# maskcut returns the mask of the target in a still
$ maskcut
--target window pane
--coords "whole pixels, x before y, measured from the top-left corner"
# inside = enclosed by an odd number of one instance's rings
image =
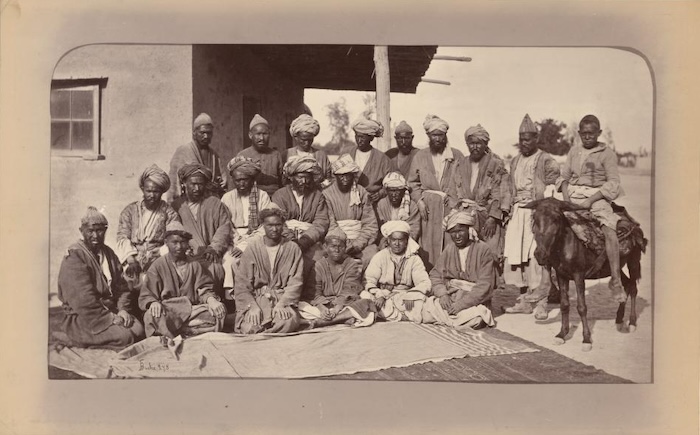
[[[58,150],[70,150],[70,122],[51,122],[51,148]]]
[[[71,92],[72,97],[71,106],[71,115],[72,119],[93,119],[93,92],[88,90],[75,90]]]
[[[91,122],[74,121],[72,125],[72,150],[92,150],[93,146],[93,123]]]
[[[59,89],[51,90],[50,105],[51,118],[57,118],[68,119],[70,116],[70,91],[66,90]]]

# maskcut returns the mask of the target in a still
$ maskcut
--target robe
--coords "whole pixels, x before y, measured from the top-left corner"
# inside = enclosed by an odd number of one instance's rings
[[[65,316],[62,325],[64,332],[74,345],[88,347],[96,346],[121,348],[130,345],[143,338],[143,326],[137,318],[130,328],[113,324],[114,319],[119,311],[124,310],[134,315],[132,296],[122,274],[121,264],[115,253],[105,245],[102,249],[102,258],[98,259],[81,240],[70,246],[61,264],[58,277],[58,298],[62,302]]]
[[[391,148],[385,153],[390,160],[396,168],[397,171],[401,173],[405,177],[407,177],[410,171],[412,161],[416,154],[420,150],[417,148],[412,148],[408,155],[404,156],[399,150],[398,148]]]
[[[350,312],[355,320],[354,326],[369,326],[375,321],[375,309],[370,300],[359,298],[362,290],[362,263],[356,259],[346,257],[343,263],[337,264],[325,258],[316,262],[309,285],[313,286],[313,299],[299,302],[300,315],[307,320],[320,319],[320,312],[318,306],[322,305],[330,309],[337,307],[341,308],[338,314],[346,310]]]
[[[379,221],[378,223],[380,228],[385,223],[392,220],[398,220],[398,209],[394,209],[394,208],[389,201],[388,197],[383,197],[377,204],[376,210]],[[411,200],[409,206],[409,216],[407,220],[410,227],[410,237],[414,240],[419,240],[421,233],[421,221],[418,207],[415,201]],[[386,247],[384,238],[383,237],[381,249],[382,248]]]
[[[341,221],[340,227],[343,229],[344,221],[358,221],[360,224],[360,228],[355,238],[348,234],[348,244],[356,247],[362,251],[362,258],[364,266],[366,267],[373,255],[378,251],[375,243],[378,233],[378,226],[375,212],[374,211],[367,192],[362,186],[357,186],[359,193],[361,203],[358,205],[349,205],[350,201],[350,192],[341,192],[336,182],[334,183],[323,191],[329,211],[329,216],[330,220],[329,231],[331,231],[339,226],[339,221]]]
[[[501,158],[489,151],[478,163],[478,171],[473,190],[470,185],[473,174],[473,167],[469,156],[465,156],[456,162],[454,174],[450,181],[447,191],[451,209],[462,199],[468,199],[478,203],[476,204],[484,209],[477,211],[475,228],[481,240],[485,241],[491,249],[494,257],[498,261],[503,255],[503,248],[505,231],[502,225],[504,212],[508,212],[508,204],[502,200],[502,189],[509,184],[508,174]],[[485,222],[488,217],[496,219],[496,229],[494,235],[487,240],[482,235]]]
[[[385,176],[396,169],[395,165],[391,161],[384,153],[373,147],[369,159],[363,170],[361,171],[357,181],[358,185],[362,186],[370,193],[375,193],[383,188],[382,183]],[[358,149],[355,144],[348,152],[354,160]]]
[[[276,332],[283,333],[294,332],[299,326],[300,320],[297,307],[302,291],[302,254],[300,249],[295,243],[283,241],[280,245],[272,267],[263,238],[256,238],[250,242],[248,247],[241,257],[237,275],[235,280],[234,297],[236,305],[236,332],[247,334],[263,332]],[[262,309],[262,321],[260,326],[245,321],[245,314],[255,302]],[[272,310],[278,303],[293,309],[294,313],[291,319],[283,320],[273,316]]]
[[[238,156],[245,157],[260,161],[261,167],[261,172],[256,179],[259,189],[263,190],[271,197],[282,186],[283,172],[282,170],[283,166],[280,152],[273,148],[269,148],[267,152],[261,153],[252,145],[238,153]]]
[[[333,180],[333,175],[330,161],[326,153],[322,150],[312,149],[311,153],[317,161],[321,169],[322,177],[319,184],[323,186],[329,185]],[[293,147],[284,150],[281,154],[282,162],[283,166],[291,156],[299,155],[300,151],[297,147]],[[283,184],[286,185],[291,182],[283,175]]]
[[[229,247],[232,237],[232,231],[229,213],[225,205],[216,197],[210,196],[203,199],[200,203],[197,217],[193,216],[185,197],[180,198],[174,202],[173,206],[180,216],[185,230],[193,236],[190,242],[193,259],[200,261],[209,271],[214,278],[214,289],[217,295],[222,295],[225,272],[221,263],[224,254]],[[209,246],[219,255],[219,262],[208,263],[203,255]]]
[[[276,192],[272,197],[272,201],[287,213],[287,220],[296,220],[308,223],[310,224],[309,228],[301,232],[299,236],[304,235],[308,237],[316,243],[322,241],[326,234],[330,224],[328,211],[325,198],[322,192],[316,189],[305,195],[303,201],[301,211],[292,191],[291,185],[287,185]]]
[[[417,152],[412,162],[407,182],[412,191],[411,198],[416,202],[422,199],[425,203],[430,213],[428,221],[422,223],[421,246],[427,252],[428,264],[428,269],[432,268],[443,249],[444,245],[452,242],[446,242],[444,232],[442,228],[442,220],[449,211],[449,207],[446,207],[448,185],[454,174],[455,162],[465,157],[459,150],[452,148],[453,158],[447,161],[439,181],[436,177],[436,172],[431,154],[430,148],[424,148]]]
[[[144,320],[146,336],[159,335],[174,338],[179,334],[195,335],[207,332],[218,332],[222,330],[224,318],[218,319],[209,312],[207,301],[210,297],[220,300],[213,291],[214,282],[212,277],[209,273],[199,262],[189,259],[182,272],[183,276],[179,276],[174,262],[170,254],[155,260],[147,274],[145,284],[141,289],[139,300],[139,307],[145,312]],[[163,308],[161,316],[157,319],[151,315],[149,308],[153,302],[160,302]]]
[[[431,288],[431,282],[422,260],[417,254],[403,256],[398,262],[398,268],[388,247],[377,253],[370,262],[365,272],[365,289],[361,294],[361,298],[373,300],[383,296],[386,300],[380,311],[380,316],[388,321],[395,321],[408,320],[418,323],[422,322],[422,308],[427,295]],[[405,305],[406,300],[413,301],[414,305],[412,309],[408,310]]]
[[[171,160],[170,165],[169,177],[171,182],[171,186],[167,195],[168,201],[172,202],[181,196],[182,190],[178,175],[178,171],[184,166],[188,164],[197,163],[204,165],[212,171],[213,179],[220,177],[226,181],[226,173],[225,164],[222,165],[222,161],[214,149],[210,147],[201,151],[193,140],[188,143],[177,148]]]

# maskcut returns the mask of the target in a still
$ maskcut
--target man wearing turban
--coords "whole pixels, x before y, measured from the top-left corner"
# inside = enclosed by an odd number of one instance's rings
[[[387,156],[383,153],[372,146],[371,142],[376,137],[382,137],[383,133],[383,126],[377,121],[361,117],[350,124],[355,133],[356,146],[352,147],[349,151],[350,155],[359,168],[358,184],[365,188],[373,205],[386,195],[382,187],[382,181],[384,176],[395,168]]]
[[[494,322],[490,308],[491,300],[495,287],[496,270],[493,256],[490,249],[485,243],[478,240],[474,241],[470,234],[470,230],[477,222],[475,210],[465,209],[455,209],[444,218],[443,227],[454,243],[447,245],[430,273],[433,295],[425,303],[425,311],[439,324],[455,327],[465,327],[478,328],[486,325],[493,326]]]
[[[295,145],[291,148],[285,149],[282,153],[282,161],[285,163],[291,156],[310,156],[315,158],[321,169],[321,187],[327,187],[332,181],[332,175],[330,162],[324,150],[313,149],[314,138],[319,134],[320,126],[317,120],[307,114],[302,114],[291,123],[289,131]],[[283,184],[287,184],[289,180],[285,179]]]
[[[397,148],[392,148],[385,152],[393,164],[404,177],[408,176],[412,160],[419,149],[413,147],[413,140],[414,136],[411,126],[402,120],[395,130],[395,137]]]
[[[428,269],[432,267],[442,251],[445,241],[445,235],[442,230],[441,223],[448,209],[447,189],[455,171],[456,162],[463,158],[463,154],[458,150],[451,148],[447,142],[447,131],[449,127],[446,121],[434,115],[427,115],[423,125],[429,141],[429,147],[418,151],[413,159],[407,179],[411,191],[411,197],[417,204],[422,220],[422,228],[421,245],[427,251]]]
[[[383,186],[388,195],[377,203],[377,214],[380,225],[393,220],[402,220],[408,222],[410,227],[410,235],[413,240],[418,240],[421,232],[421,224],[419,211],[416,203],[410,198],[410,191],[405,178],[400,172],[391,172],[383,179]],[[382,248],[386,247],[386,240],[383,237],[378,247]]]
[[[168,175],[161,168],[154,164],[144,170],[139,179],[139,186],[142,192],[142,200],[133,202],[126,206],[120,214],[117,235],[116,252],[124,269],[126,281],[137,291],[144,274],[154,260],[160,256],[160,252],[164,244],[166,226],[175,221],[180,221],[179,216],[171,206],[161,199],[162,195],[170,188],[171,182]]]
[[[233,288],[233,280],[234,274],[233,270],[249,241],[253,237],[262,235],[262,230],[259,219],[259,211],[270,206],[271,200],[266,192],[258,188],[256,180],[261,171],[261,167],[259,162],[246,157],[236,156],[228,163],[229,177],[235,188],[223,195],[221,200],[230,212],[232,228],[232,244],[224,256],[223,263],[226,276],[224,282],[224,289]]]
[[[210,147],[214,131],[212,118],[207,113],[202,113],[194,119],[193,125],[192,142],[177,148],[170,162],[170,177],[172,184],[168,193],[169,202],[172,202],[182,194],[182,185],[179,183],[178,172],[185,164],[197,163],[205,166],[213,173],[208,187],[210,191],[220,197],[225,190],[227,183],[219,156],[214,149]]]
[[[62,325],[62,331],[53,334],[70,345],[84,347],[99,346],[121,348],[128,346],[144,337],[144,327],[135,315],[132,294],[124,278],[121,263],[116,255],[104,242],[108,224],[106,217],[93,207],[89,207],[86,214],[81,220],[80,232],[83,238],[70,246],[61,264],[58,277],[58,298],[62,303],[65,316]]]
[[[182,167],[178,174],[181,184],[185,186],[185,194],[173,202],[173,208],[178,212],[185,230],[193,236],[189,243],[192,251],[192,258],[201,262],[204,267],[208,269],[214,279],[214,292],[223,299],[223,284],[225,273],[222,264],[222,257],[229,247],[231,243],[232,232],[230,216],[227,208],[217,197],[208,194],[206,186],[211,176],[211,171],[205,166],[198,164],[190,164]]]
[[[188,336],[221,331],[223,327],[226,309],[220,298],[213,291],[214,281],[209,272],[198,262],[188,257],[187,252],[192,235],[186,231],[180,222],[173,222],[167,227],[166,236],[167,254],[157,259],[147,273],[147,279],[139,295],[139,306],[145,312],[144,319],[146,336],[159,335],[173,339],[180,334]]]
[[[478,207],[475,217],[476,221],[474,226],[481,240],[485,241],[492,250],[496,263],[499,268],[503,253],[504,219],[509,209],[509,201],[506,194],[505,201],[503,192],[508,190],[508,175],[503,160],[489,149],[488,145],[490,138],[489,133],[479,124],[467,129],[464,136],[470,155],[456,161],[455,172],[448,188],[448,196],[450,200],[450,207],[455,208],[464,200],[473,201]]]
[[[283,168],[281,153],[276,149],[269,146],[270,136],[270,127],[268,121],[257,113],[249,124],[249,132],[248,136],[252,144],[238,153],[238,156],[248,158],[260,162],[261,173],[257,176],[257,182],[258,188],[264,191],[271,197],[281,186],[283,178],[282,168]]]
[[[551,278],[547,269],[540,265],[533,254],[536,246],[531,226],[532,210],[521,207],[534,200],[544,198],[546,186],[555,184],[560,174],[559,164],[548,154],[537,147],[538,135],[537,127],[526,113],[519,129],[519,153],[511,161],[509,174],[510,218],[507,224],[504,245],[504,278],[506,283],[520,288],[521,294],[515,306],[506,309],[506,313],[524,313],[529,314],[533,312],[533,304],[525,299],[527,295],[544,294],[535,307],[535,318],[539,320],[547,319],[546,303],[551,284]]]
[[[367,191],[356,182],[360,169],[349,154],[343,154],[333,163],[332,168],[335,178],[335,182],[323,191],[329,211],[330,225],[328,229],[332,230],[338,228],[347,235],[347,254],[354,258],[361,259],[365,268],[372,257],[377,251],[376,241],[378,233],[378,226],[376,216]]]
[[[374,323],[376,310],[374,305],[367,299],[363,299],[359,296],[362,289],[362,265],[360,261],[351,257],[347,253],[348,236],[337,226],[327,233],[324,243],[325,256],[316,262],[313,271],[306,285],[313,290],[307,292],[308,296],[299,303],[299,313],[307,325],[308,329],[343,323],[347,323],[357,327],[369,326]]]

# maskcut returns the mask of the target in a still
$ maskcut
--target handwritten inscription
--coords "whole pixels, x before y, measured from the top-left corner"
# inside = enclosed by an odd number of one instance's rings
[[[149,361],[139,360],[139,371],[169,371],[169,363],[154,363]]]

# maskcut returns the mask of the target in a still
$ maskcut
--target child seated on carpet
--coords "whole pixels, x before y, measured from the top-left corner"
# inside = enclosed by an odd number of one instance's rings
[[[173,338],[178,335],[195,335],[204,333],[221,331],[226,313],[225,307],[213,290],[214,283],[213,276],[199,263],[186,255],[192,235],[186,231],[180,222],[174,221],[166,227],[165,240],[169,253],[155,260],[146,275],[145,283],[140,290],[139,307],[145,311],[144,318],[146,336],[157,335]]]
[[[302,324],[310,329],[335,324],[346,323],[356,326],[369,326],[374,322],[376,309],[369,299],[361,299],[359,295],[362,290],[362,261],[351,257],[346,253],[347,243],[347,235],[339,228],[335,228],[326,235],[324,246],[327,255],[315,263],[311,276],[306,284],[308,288],[305,296],[299,304],[299,312],[303,319]]]

